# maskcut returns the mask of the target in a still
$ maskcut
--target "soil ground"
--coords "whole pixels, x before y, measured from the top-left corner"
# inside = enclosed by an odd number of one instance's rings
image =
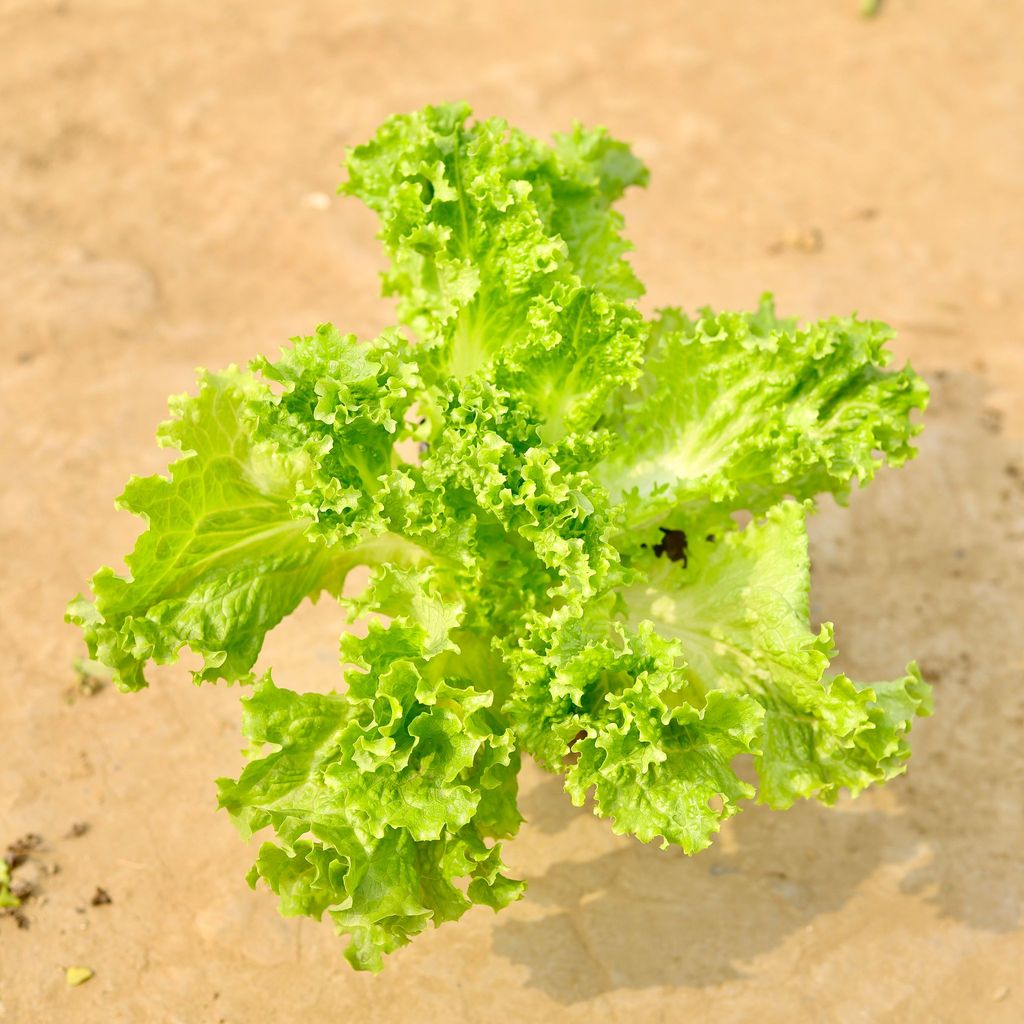
[[[889,0],[875,19],[857,17],[857,0],[610,3],[275,3],[264,0],[0,0],[0,423],[3,465],[0,618],[0,847],[31,831],[44,839],[15,874],[39,887],[24,909],[29,929],[0,918],[0,1020],[5,1024],[258,1024],[281,1021],[651,1021],[1006,1024],[1024,1019],[1021,856],[1024,849],[1024,342],[1024,5],[1018,0]],[[651,187],[625,204],[648,304],[748,306],[771,287],[783,311],[808,317],[856,310],[894,323],[898,358],[910,358],[935,386],[919,460],[814,520],[815,615],[835,620],[845,668],[863,678],[891,676],[916,656],[936,688],[936,715],[918,726],[908,776],[836,809],[749,810],[728,824],[714,849],[692,859],[613,836],[606,825],[570,807],[555,781],[527,768],[522,802],[529,821],[507,855],[531,887],[526,900],[497,917],[479,909],[397,954],[378,978],[351,973],[327,925],[278,918],[272,898],[241,881],[253,853],[214,808],[213,778],[239,770],[238,691],[189,686],[183,665],[164,670],[142,695],[73,692],[80,639],[62,621],[63,606],[101,562],[118,563],[138,525],[110,505],[129,474],[159,471],[167,460],[152,440],[168,394],[190,388],[195,366],[241,361],[327,319],[367,336],[390,320],[375,279],[382,263],[368,212],[333,195],[345,146],[364,140],[386,114],[457,96],[538,134],[598,121],[632,142],[653,169]],[[269,641],[263,660],[292,687],[334,683],[337,608],[308,607]],[[64,983],[68,965],[96,972],[79,988]],[[98,885],[112,902],[91,904]]]

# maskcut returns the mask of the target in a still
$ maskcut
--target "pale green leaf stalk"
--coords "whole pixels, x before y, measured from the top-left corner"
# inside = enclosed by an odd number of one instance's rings
[[[753,313],[665,310],[646,320],[615,202],[648,174],[624,144],[581,126],[544,144],[495,119],[473,122],[463,104],[389,118],[370,142],[351,151],[343,190],[374,209],[389,262],[383,290],[397,299],[399,327],[366,344],[325,325],[272,358],[201,376],[196,396],[175,398],[158,440],[181,453],[165,476],[132,479],[118,503],[147,521],[123,575],[102,568],[67,614],[83,630],[89,653],[125,691],[145,687],[147,665],[173,662],[184,647],[202,658],[194,680],[252,683],[242,705],[250,759],[237,780],[219,780],[220,801],[244,837],[264,837],[248,881],[271,887],[285,915],[327,916],[349,940],[346,956],[356,968],[379,970],[384,955],[479,903],[498,910],[524,893],[502,864],[502,844],[518,831],[517,774],[524,753],[562,778],[570,800],[610,819],[613,831],[697,851],[751,799],[781,808],[812,796],[827,803],[905,770],[911,720],[930,711],[929,692],[913,664],[893,681],[863,684],[831,672],[833,626],[810,624],[807,519],[821,493],[844,501],[853,487],[914,456],[912,411],[924,409],[928,390],[909,367],[891,371],[886,325],[843,316],[804,326],[778,317],[767,295]],[[285,689],[252,674],[267,632],[303,602],[327,595],[365,628],[342,634],[343,689],[329,695]],[[371,569],[361,595],[343,598],[344,579],[356,565]],[[740,754],[753,758],[756,783],[736,770]]]

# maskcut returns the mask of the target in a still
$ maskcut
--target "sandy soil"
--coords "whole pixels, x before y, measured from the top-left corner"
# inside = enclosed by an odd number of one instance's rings
[[[0,847],[29,831],[45,840],[21,871],[41,889],[25,907],[30,929],[0,919],[0,1020],[7,1024],[441,1020],[811,1022],[994,1024],[1024,1020],[1022,912],[1024,568],[1024,61],[1024,7],[1019,0],[890,0],[876,20],[858,19],[855,0],[541,4],[108,0],[0,0],[0,411],[3,446],[0,722]],[[936,388],[919,461],[814,522],[815,614],[835,619],[846,667],[864,677],[890,675],[915,655],[935,685],[937,714],[915,732],[916,754],[908,777],[837,809],[749,810],[729,825],[715,849],[692,860],[613,837],[605,825],[570,807],[552,779],[524,772],[526,827],[507,852],[531,888],[526,900],[496,918],[480,909],[396,955],[380,978],[352,974],[329,927],[277,918],[272,898],[242,883],[251,854],[214,806],[213,778],[239,769],[237,691],[191,688],[180,665],[139,696],[69,694],[80,639],[62,623],[62,607],[97,565],[126,551],[138,527],[110,505],[129,473],[158,471],[166,461],[151,439],[169,393],[189,388],[195,366],[242,360],[326,319],[368,335],[390,319],[375,282],[380,261],[368,212],[332,197],[344,146],[363,140],[387,113],[454,96],[543,134],[582,118],[633,140],[654,171],[650,190],[629,199],[626,213],[651,304],[750,304],[770,286],[784,311],[808,316],[854,309],[895,323],[898,352],[926,372]],[[321,686],[333,677],[338,611],[326,605],[306,609],[269,641],[264,660],[290,686]],[[94,969],[87,985],[66,987],[67,965]],[[113,903],[89,904],[98,885]]]

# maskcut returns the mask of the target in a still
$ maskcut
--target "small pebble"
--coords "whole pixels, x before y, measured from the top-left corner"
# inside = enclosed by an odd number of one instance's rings
[[[818,253],[824,248],[824,235],[820,228],[812,226],[805,228],[790,226],[783,234],[781,238],[768,247],[769,254],[778,254],[787,250],[809,253]]]
[[[304,205],[311,209],[319,211],[324,211],[328,209],[330,205],[330,198],[325,192],[310,192],[305,195],[303,199]]]
[[[68,986],[76,987],[90,980],[94,975],[94,971],[87,967],[69,967],[66,971],[66,982]]]
[[[738,873],[738,869],[725,864],[713,863],[709,869],[709,873],[713,876],[720,876],[734,874]]]

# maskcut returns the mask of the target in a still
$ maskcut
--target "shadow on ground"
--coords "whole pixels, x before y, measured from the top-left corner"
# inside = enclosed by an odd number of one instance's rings
[[[742,976],[753,959],[810,926],[829,929],[826,917],[854,898],[862,882],[887,866],[896,868],[894,900],[901,894],[932,904],[939,917],[996,933],[1013,931],[1021,921],[1024,751],[1024,633],[1018,622],[1024,565],[1024,451],[1001,434],[976,377],[938,375],[919,460],[898,473],[886,474],[846,510],[828,509],[813,522],[815,617],[835,619],[845,670],[868,680],[898,671],[914,656],[935,688],[936,716],[916,727],[912,770],[880,796],[869,795],[836,812],[812,803],[779,814],[752,807],[727,824],[724,842],[695,858],[626,840],[597,859],[565,860],[530,882],[528,901],[545,909],[532,919],[513,918],[496,925],[495,952],[529,969],[529,982],[566,1005],[621,988],[712,985]],[[554,777],[532,791],[524,801],[526,817],[542,832],[559,833],[577,816]],[[831,946],[845,936],[828,933]]]

